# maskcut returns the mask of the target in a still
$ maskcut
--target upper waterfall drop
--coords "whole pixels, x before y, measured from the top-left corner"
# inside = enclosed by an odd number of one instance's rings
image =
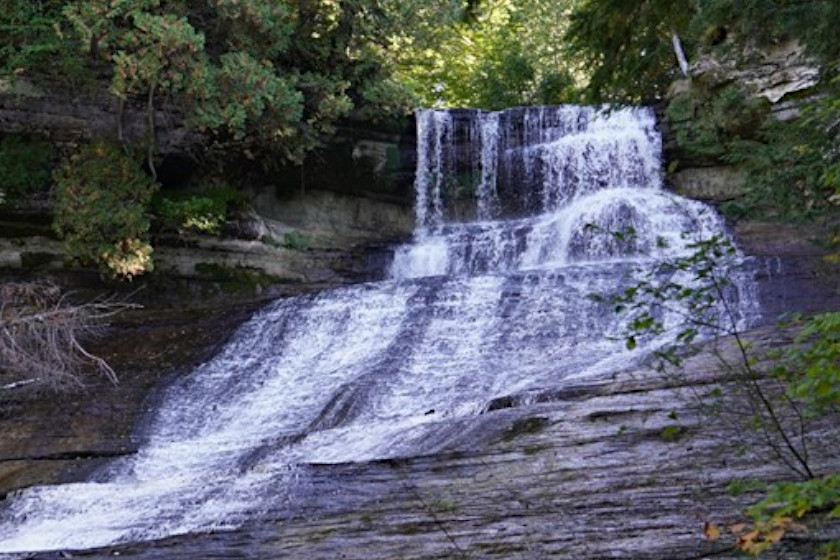
[[[468,192],[475,200],[475,208],[467,216],[475,221],[495,220],[513,215],[534,215],[559,208],[576,198],[604,188],[661,188],[661,138],[656,126],[655,114],[648,108],[599,109],[591,107],[567,105],[552,107],[526,107],[497,112],[474,110],[420,110],[417,114],[418,160],[415,186],[418,236],[451,221],[461,221],[454,202]]]
[[[705,239],[724,228],[719,218],[708,206],[663,191],[661,163],[662,146],[654,112],[647,107],[610,109],[570,106],[520,108],[499,112],[472,110],[420,110],[417,115],[418,157],[416,180],[416,219],[415,242],[398,249],[390,272],[394,279],[523,270],[614,258],[660,258],[681,253],[686,245],[685,234]],[[613,234],[624,230],[633,232],[633,243],[616,244]]]
[[[418,113],[417,224],[415,239],[396,251],[389,279],[288,298],[271,303],[240,328],[219,354],[168,386],[142,437],[144,443],[136,454],[105,467],[91,482],[25,489],[0,505],[0,554],[82,549],[239,528],[260,520],[295,515],[309,465],[414,456],[442,451],[470,435],[469,427],[493,399],[559,387],[576,377],[601,375],[629,367],[672,335],[641,341],[636,354],[625,351],[620,322],[610,307],[588,296],[625,290],[670,257],[689,254],[692,241],[726,235],[722,222],[711,207],[672,194],[662,189],[661,143],[652,111],[643,108],[606,111],[584,107],[518,108],[501,112],[428,110]],[[750,276],[732,271],[730,295],[736,319],[746,326],[758,311]],[[672,313],[668,323],[679,327],[682,316]]]

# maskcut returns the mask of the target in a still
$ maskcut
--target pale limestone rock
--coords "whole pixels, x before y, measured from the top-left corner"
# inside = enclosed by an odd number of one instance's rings
[[[729,166],[719,166],[715,167],[707,167],[687,168],[670,175],[669,179],[677,193],[695,199],[707,201],[723,201],[733,199],[743,194],[746,179],[742,170]]]
[[[766,98],[773,104],[780,102],[786,95],[807,90],[817,85],[821,71],[816,62],[805,54],[803,47],[797,41],[787,41],[770,48],[750,48],[741,55],[738,60],[732,58],[720,59],[705,55],[692,65],[691,75],[714,86],[732,82],[737,82],[744,85],[757,96]]]
[[[254,208],[259,215],[276,229],[286,228],[303,230],[317,236],[331,240],[334,246],[343,246],[366,242],[398,239],[410,236],[414,229],[414,215],[411,207],[386,201],[347,195],[326,191],[309,190],[289,196],[278,197],[272,188],[261,188],[251,193]]]

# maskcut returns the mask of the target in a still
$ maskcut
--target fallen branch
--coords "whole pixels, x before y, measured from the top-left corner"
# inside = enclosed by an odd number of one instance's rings
[[[25,378],[1,387],[5,391],[29,385],[39,385],[54,390],[63,390],[83,386],[82,377],[87,371],[94,370],[114,384],[118,381],[116,373],[107,361],[89,352],[83,344],[84,340],[98,334],[106,319],[124,310],[139,306],[112,299],[103,299],[81,304],[71,304],[57,285],[47,282],[26,282],[0,284],[0,371]]]

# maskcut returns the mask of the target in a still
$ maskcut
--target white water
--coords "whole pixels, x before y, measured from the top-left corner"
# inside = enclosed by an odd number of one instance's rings
[[[417,234],[414,242],[396,251],[390,280],[277,301],[251,319],[220,354],[171,387],[151,424],[147,442],[135,457],[119,461],[90,482],[28,489],[11,499],[0,524],[0,553],[89,548],[238,526],[267,508],[293,508],[300,464],[358,461],[435,452],[460,435],[451,421],[476,415],[495,397],[564,384],[565,380],[626,367],[639,353],[624,352],[619,318],[587,296],[593,293],[611,293],[628,285],[662,260],[687,253],[686,242],[721,233],[723,224],[709,208],[661,190],[660,143],[652,113],[644,109],[616,111],[605,117],[592,108],[560,107],[509,111],[503,113],[423,111],[418,116]],[[756,313],[749,283],[740,279],[738,304],[743,322]],[[451,178],[466,175],[474,184],[467,210],[456,210],[458,186]],[[629,242],[618,242],[611,233],[631,228],[636,232]]]

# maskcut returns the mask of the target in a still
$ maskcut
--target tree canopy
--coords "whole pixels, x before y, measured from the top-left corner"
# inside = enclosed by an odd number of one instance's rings
[[[674,35],[680,37],[690,56],[724,43],[727,36],[742,42],[774,42],[786,37],[797,37],[825,61],[836,60],[840,52],[835,31],[840,18],[840,5],[832,0],[500,0],[144,0],[137,2],[114,0],[45,0],[34,4],[5,0],[0,20],[0,74],[28,74],[81,83],[104,72],[110,74],[112,92],[119,97],[154,101],[174,97],[190,107],[193,126],[215,133],[221,141],[273,146],[287,160],[296,161],[342,118],[356,116],[370,121],[403,114],[416,105],[500,107],[524,104],[555,103],[584,99],[640,101],[659,98],[678,71],[672,43]]]
[[[395,36],[392,63],[397,79],[408,86],[425,106],[463,106],[497,109],[518,105],[563,103],[575,98],[573,66],[562,52],[560,38],[566,29],[570,10],[577,0],[486,0],[459,7],[450,3],[447,20],[419,24],[415,31]]]
[[[0,72],[8,74],[22,74],[49,80],[76,78],[82,81],[103,72],[110,76],[110,92],[124,101],[140,100],[152,106],[166,98],[185,107],[192,126],[213,134],[217,143],[235,143],[238,149],[270,149],[287,161],[298,161],[325,134],[331,133],[336,120],[375,106],[377,115],[403,114],[410,106],[408,94],[393,81],[381,56],[393,20],[373,3],[357,0],[304,0],[296,2],[222,0],[218,1],[146,0],[135,2],[116,0],[49,0],[37,3],[14,2],[0,17]],[[47,61],[54,56],[64,57],[58,64],[74,70],[63,76]]]
[[[840,4],[832,0],[582,0],[572,12],[571,21],[563,41],[569,55],[578,58],[585,70],[587,98],[591,100],[651,101],[662,97],[669,83],[679,75],[672,43],[673,36],[677,35],[693,55],[720,49],[739,49],[748,45],[765,46],[790,38],[799,40],[829,68],[835,67],[840,50],[836,37],[837,26],[840,22]]]

